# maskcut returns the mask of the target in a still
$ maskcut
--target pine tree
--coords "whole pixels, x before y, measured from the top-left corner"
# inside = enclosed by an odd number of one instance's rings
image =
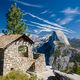
[[[21,21],[22,16],[23,18],[22,11],[20,10],[21,9],[17,7],[16,4],[11,5],[11,8],[9,9],[7,15],[6,13],[7,22],[6,31],[3,30],[2,32],[5,34],[24,34],[26,32],[27,26],[24,22],[25,21]]]

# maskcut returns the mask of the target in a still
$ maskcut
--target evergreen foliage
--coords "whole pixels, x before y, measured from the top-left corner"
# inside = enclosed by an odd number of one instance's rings
[[[5,30],[1,31],[5,34],[24,34],[26,32],[27,26],[24,22],[25,21],[21,21],[21,20],[23,16],[22,11],[21,12],[20,8],[17,7],[16,4],[12,4],[14,5],[11,5],[11,7],[8,11],[6,15],[7,21],[6,32]]]
[[[80,62],[80,51],[78,54],[77,52],[73,59],[75,61]]]
[[[53,55],[54,57],[54,62],[57,58],[57,56],[58,58],[61,54],[60,50],[61,49],[57,48],[54,53]]]

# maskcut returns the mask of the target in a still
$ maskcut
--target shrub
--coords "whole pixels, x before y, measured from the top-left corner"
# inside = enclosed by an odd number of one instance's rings
[[[19,71],[13,71],[15,70],[12,71],[5,76],[2,77],[1,75],[0,80],[37,80],[37,77],[35,75],[31,75],[30,79],[26,74],[25,74]]]
[[[3,80],[29,80],[29,77],[25,74],[23,74],[23,73],[19,71],[13,71],[15,70],[12,71],[5,76],[4,75]]]
[[[37,76],[32,74],[29,80],[37,80]]]
[[[80,52],[78,53],[74,56],[74,60],[77,60],[75,61],[80,62]]]
[[[80,75],[80,66],[78,66],[76,73],[76,74]]]
[[[3,80],[3,78],[4,77],[0,76],[0,80]]]
[[[58,57],[62,54],[61,53],[60,49],[56,49],[53,55],[54,57],[54,62],[57,58]]]

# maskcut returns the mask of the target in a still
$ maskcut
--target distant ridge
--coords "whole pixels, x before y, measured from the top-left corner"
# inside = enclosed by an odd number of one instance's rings
[[[69,37],[69,41],[72,47],[80,49],[80,39],[75,38],[71,39]]]

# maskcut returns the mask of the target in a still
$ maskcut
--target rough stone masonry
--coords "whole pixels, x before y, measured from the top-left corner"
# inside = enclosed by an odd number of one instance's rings
[[[25,74],[27,71],[34,72],[38,72],[36,73],[40,72],[38,73],[45,71],[46,69],[45,59],[43,54],[40,54],[36,53],[38,54],[33,54],[32,47],[33,49],[33,42],[30,38],[25,35],[4,35],[6,36],[1,36],[0,39],[0,64],[1,62],[0,67],[0,73],[1,75],[5,75],[6,74],[12,70],[19,70],[24,72]],[[21,53],[25,52],[27,55],[28,56],[25,56]],[[20,46],[21,48],[19,51]]]

